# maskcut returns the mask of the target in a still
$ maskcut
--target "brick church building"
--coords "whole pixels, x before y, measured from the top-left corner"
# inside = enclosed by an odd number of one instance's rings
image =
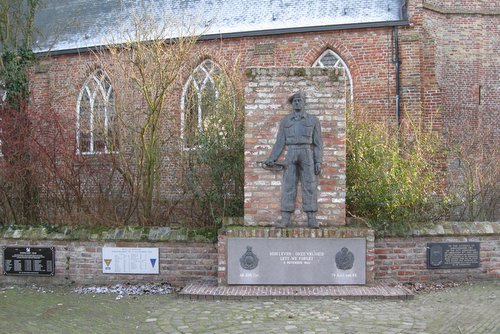
[[[347,77],[345,90],[346,98],[357,109],[369,113],[374,120],[389,120],[397,125],[409,114],[423,113],[424,120],[446,140],[479,132],[485,147],[498,147],[500,139],[499,20],[500,10],[499,3],[480,1],[394,0],[341,1],[309,0],[305,1],[275,0],[257,1],[253,0],[111,1],[66,0],[62,1],[48,1],[39,9],[36,20],[40,33],[34,51],[41,56],[32,77],[32,102],[35,111],[53,110],[73,118],[69,145],[79,154],[96,155],[110,152],[105,142],[93,131],[91,114],[97,111],[107,119],[110,113],[114,90],[106,73],[94,65],[96,51],[120,30],[131,26],[131,18],[146,14],[160,20],[170,18],[193,25],[201,34],[192,54],[190,73],[183,73],[179,86],[171,94],[168,106],[175,116],[178,136],[186,141],[189,133],[197,130],[187,129],[187,117],[201,120],[204,111],[201,103],[197,108],[198,116],[187,115],[186,91],[191,88],[200,99],[213,74],[221,64],[237,62],[243,72],[248,67],[331,67],[344,69]],[[175,182],[176,166],[170,168],[171,175],[163,176],[165,189],[161,192],[174,197],[176,192],[168,190]],[[450,174],[457,166],[457,161],[448,160]]]

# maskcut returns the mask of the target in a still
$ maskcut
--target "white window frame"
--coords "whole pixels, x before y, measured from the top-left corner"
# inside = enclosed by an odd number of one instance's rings
[[[197,119],[198,121],[197,130],[200,135],[203,131],[203,126],[202,122],[203,118],[202,101],[202,93],[207,83],[210,81],[215,88],[215,98],[218,99],[220,92],[217,90],[213,75],[222,73],[221,67],[216,63],[210,59],[206,59],[199,64],[194,70],[184,85],[181,97],[181,132],[180,136],[185,149],[187,150],[195,148],[186,146],[185,139],[186,108],[186,103],[187,93],[191,85],[195,88],[198,101]],[[205,75],[203,79],[200,83],[195,78],[195,74],[201,71]],[[206,66],[210,63],[211,65],[209,69]]]
[[[114,110],[110,110],[115,107],[110,105],[110,97],[114,97],[113,88],[110,80],[106,73],[102,69],[97,69],[89,76],[83,85],[78,96],[76,111],[77,116],[76,125],[76,150],[77,154],[86,155],[116,153],[108,148],[108,133],[110,113],[114,113]],[[98,92],[103,100],[104,112],[104,133],[105,139],[103,151],[96,151],[94,147],[94,107]],[[81,145],[80,141],[81,133],[80,134],[81,128],[80,120],[81,114],[81,102],[84,94],[88,95],[90,107],[90,136],[89,151],[81,151]],[[94,91],[92,91],[88,84],[92,83],[98,88]],[[104,80],[109,83],[109,88],[106,90],[103,84]]]
[[[7,96],[7,91],[3,81],[0,81],[0,105],[6,100]]]
[[[350,86],[350,93],[351,103],[353,100],[353,94],[354,88],[352,80],[352,77],[349,68],[342,58],[336,53],[334,51],[330,49],[326,49],[316,60],[313,65],[313,67],[319,67],[326,68],[324,67],[336,68],[340,68],[345,69],[345,73],[347,74],[349,80]],[[337,60],[334,66],[326,66],[321,62],[322,58],[327,55],[331,55],[334,56]]]

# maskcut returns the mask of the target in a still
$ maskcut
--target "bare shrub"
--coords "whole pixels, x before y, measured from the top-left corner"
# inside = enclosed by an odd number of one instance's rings
[[[458,114],[457,118],[461,126],[460,131],[455,131],[449,138],[449,164],[450,174],[448,190],[454,199],[454,207],[451,213],[451,218],[466,221],[495,221],[500,219],[500,143],[497,129],[493,123],[481,118],[473,120],[463,112]]]

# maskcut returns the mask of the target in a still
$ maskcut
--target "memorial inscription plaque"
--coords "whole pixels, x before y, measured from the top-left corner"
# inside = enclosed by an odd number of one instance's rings
[[[46,276],[55,276],[55,251],[54,247],[3,247],[4,271],[4,275],[23,275]]]
[[[102,252],[102,270],[104,274],[159,274],[159,248],[144,248],[122,247],[103,247]]]
[[[427,269],[451,269],[472,268],[476,268],[480,266],[480,242],[459,242],[455,243],[427,243]]]
[[[228,238],[227,243],[228,270],[227,274],[228,284],[243,284],[247,285],[262,284],[297,285],[338,284],[366,284],[366,240],[362,238],[330,238],[326,239],[306,238],[283,239],[277,238]]]

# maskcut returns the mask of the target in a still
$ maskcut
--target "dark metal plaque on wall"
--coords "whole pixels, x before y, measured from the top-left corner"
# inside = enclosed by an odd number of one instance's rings
[[[3,247],[3,267],[4,275],[23,275],[46,276],[55,276],[55,251],[54,247]]]
[[[480,242],[458,242],[454,243],[427,243],[427,269],[453,269],[472,268],[476,268],[480,266]]]

